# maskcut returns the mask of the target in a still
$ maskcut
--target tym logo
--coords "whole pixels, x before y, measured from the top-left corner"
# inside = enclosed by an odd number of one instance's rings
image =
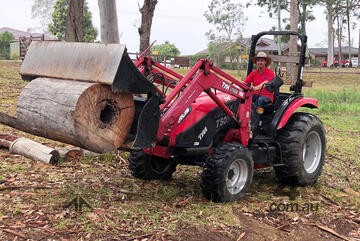
[[[207,132],[207,128],[205,125],[205,127],[202,131],[198,137],[201,141],[202,139],[205,135]]]
[[[230,88],[230,85],[224,82],[222,82],[222,87],[227,90],[231,89]]]
[[[238,90],[236,88],[232,87],[231,87],[230,91],[237,95],[238,94]]]

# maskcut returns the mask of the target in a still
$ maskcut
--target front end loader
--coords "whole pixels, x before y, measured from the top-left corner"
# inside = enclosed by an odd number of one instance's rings
[[[201,177],[201,187],[204,195],[207,199],[218,202],[236,201],[242,198],[251,186],[254,168],[273,167],[279,180],[288,185],[310,185],[315,183],[322,170],[326,145],[325,131],[320,120],[315,115],[295,111],[300,107],[318,108],[317,99],[303,97],[302,91],[303,82],[301,74],[304,66],[307,37],[294,32],[279,32],[269,31],[253,35],[249,58],[248,75],[253,69],[251,59],[255,54],[256,44],[260,37],[266,35],[296,35],[301,41],[301,48],[299,56],[297,82],[289,88],[292,93],[279,93],[281,78],[271,81],[266,88],[275,93],[274,102],[265,107],[264,111],[256,128],[252,128],[255,123],[250,123],[254,108],[252,101],[253,93],[248,85],[232,77],[217,67],[209,59],[199,59],[184,77],[155,61],[144,53],[134,61],[129,58],[123,45],[96,45],[68,43],[48,43],[48,47],[32,44],[30,48],[38,48],[36,52],[32,51],[26,57],[21,70],[22,77],[29,80],[41,76],[72,79],[81,81],[96,82],[111,85],[114,92],[129,92],[134,94],[135,112],[134,119],[125,144],[130,144],[129,169],[133,176],[142,179],[170,179],[178,164],[197,165],[205,167]],[[56,56],[57,62],[51,61]]]

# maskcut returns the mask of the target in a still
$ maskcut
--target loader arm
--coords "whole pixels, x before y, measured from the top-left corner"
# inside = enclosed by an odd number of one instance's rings
[[[146,153],[168,158],[171,154],[172,150],[176,145],[176,131],[178,124],[179,117],[199,96],[203,92],[207,93],[212,100],[240,127],[236,132],[236,137],[243,145],[247,145],[249,137],[249,123],[251,110],[252,92],[249,91],[249,86],[233,78],[214,66],[208,59],[200,59],[189,72],[176,86],[166,99],[164,104],[159,108],[162,112],[156,137],[156,141],[160,142],[165,136],[169,138],[168,146],[156,146],[153,148],[144,149]],[[237,116],[220,100],[214,92],[216,90],[223,92],[240,99],[243,104],[240,104]],[[174,98],[181,92],[180,97]]]

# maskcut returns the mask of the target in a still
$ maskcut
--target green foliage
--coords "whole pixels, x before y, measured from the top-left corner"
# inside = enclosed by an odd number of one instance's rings
[[[0,56],[6,59],[9,59],[10,57],[10,43],[14,38],[13,34],[7,31],[0,33]]]
[[[52,23],[50,23],[48,27],[50,32],[54,35],[60,40],[65,40],[66,24],[67,15],[70,2],[70,0],[57,0],[54,7],[54,11],[52,15]],[[84,15],[83,24],[83,30],[84,34],[83,39],[84,42],[94,42],[98,34],[98,30],[93,26],[92,21],[92,15],[88,8],[86,0],[84,3],[84,10],[83,17]]]
[[[0,44],[9,44],[14,38],[13,34],[7,31],[6,31],[2,33],[0,33]]]
[[[210,57],[209,53],[199,53],[201,54],[197,54],[184,56],[181,57],[186,57],[190,58],[191,64],[192,65],[193,65],[199,60],[197,59],[204,58],[210,59]]]
[[[229,47],[229,44],[226,37],[222,36],[216,37],[217,36],[212,36],[208,44],[208,58],[214,61],[217,66],[221,68],[232,69],[236,69],[238,68],[237,63],[233,63],[234,59],[239,56],[240,53],[239,53],[237,49],[240,45],[240,38],[236,41],[232,41]],[[247,54],[249,50],[245,49],[242,49],[242,53],[240,54]],[[225,63],[226,61],[230,63]],[[231,60],[228,58],[231,57]]]
[[[312,8],[320,2],[320,0],[298,0],[299,23],[300,24],[299,28],[299,32],[305,34],[306,34],[306,22],[314,21],[315,17],[312,13]],[[278,0],[257,0],[257,5],[261,6],[262,7],[267,7],[268,13],[269,13],[269,17],[272,17],[278,13]],[[280,0],[280,11],[284,10],[289,12],[290,4],[290,2],[285,0]],[[286,25],[287,24],[289,23],[289,19],[284,17],[283,21]]]
[[[215,26],[216,30],[220,33],[225,32],[228,38],[231,40],[232,34],[241,35],[242,28],[246,20],[243,10],[243,5],[240,3],[235,3],[231,0],[212,0],[209,6],[208,5],[209,10],[204,13],[204,15],[209,23],[211,23]]]
[[[360,113],[360,91],[353,89],[342,89],[342,90],[334,92],[327,91],[323,90],[311,91],[306,91],[305,94],[308,97],[312,97],[318,99],[320,108],[314,111],[317,113],[326,113],[345,112]]]
[[[180,51],[179,50],[175,45],[170,43],[167,40],[164,44],[156,45],[151,48],[151,52],[156,51],[158,51],[158,55],[173,56],[178,56],[180,55]]]
[[[209,23],[212,23],[215,27],[215,31],[211,30],[206,34],[210,41],[209,46],[209,51],[210,55],[214,56],[218,59],[222,59],[225,56],[230,56],[230,63],[235,55],[233,40],[235,34],[235,39],[241,38],[242,34],[242,29],[244,24],[247,19],[244,15],[243,9],[243,5],[240,3],[235,3],[231,0],[212,0],[209,6],[208,5],[209,10],[204,13],[204,15]],[[225,55],[224,49],[227,49],[227,53]]]

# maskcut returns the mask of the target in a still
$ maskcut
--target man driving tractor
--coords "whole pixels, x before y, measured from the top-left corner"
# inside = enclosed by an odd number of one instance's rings
[[[273,71],[268,68],[271,62],[271,58],[267,56],[266,52],[259,52],[256,56],[251,59],[257,65],[257,69],[250,73],[244,82],[249,85],[252,83],[250,89],[255,91],[253,98],[253,103],[257,102],[257,107],[263,107],[265,102],[273,102],[273,98],[274,94],[265,89],[265,85],[275,77]]]
[[[269,83],[275,76],[272,70],[268,68],[271,62],[271,58],[267,56],[266,52],[259,52],[256,56],[251,59],[257,65],[257,69],[250,73],[244,81],[248,85],[252,84],[250,88],[251,90],[255,91],[254,95],[252,100],[254,105],[257,110],[256,113],[252,114],[252,118],[253,128],[258,124],[259,116],[263,110],[265,103],[273,102],[274,94],[265,89],[265,84]]]

